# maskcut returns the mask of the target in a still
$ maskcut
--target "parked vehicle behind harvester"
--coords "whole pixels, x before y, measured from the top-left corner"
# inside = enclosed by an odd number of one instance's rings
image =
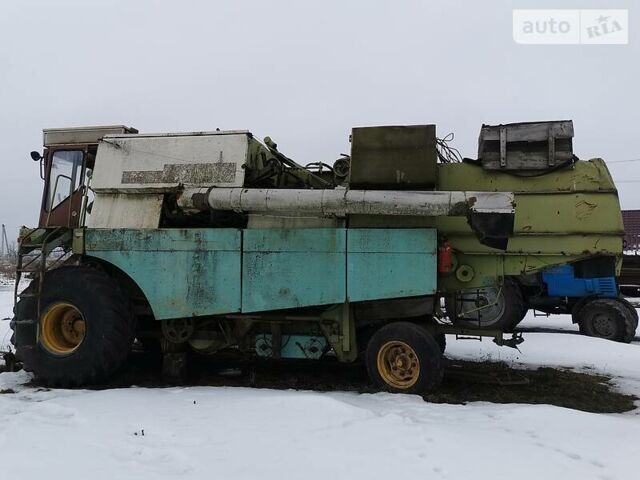
[[[456,162],[445,142],[436,138],[435,125],[353,128],[350,154],[329,165],[317,162],[303,167],[284,155],[268,137],[263,144],[246,131],[144,134],[123,126],[44,130],[44,154],[31,154],[43,162],[45,183],[39,227],[22,229],[17,274],[33,274],[32,283],[16,296],[14,341],[18,357],[41,381],[53,385],[80,385],[104,379],[122,365],[134,340],[161,346],[167,370],[182,364],[186,350],[212,355],[228,348],[265,358],[319,358],[331,354],[344,363],[364,359],[373,382],[391,391],[422,392],[436,388],[443,377],[444,334],[491,336],[497,343],[514,346],[522,340],[517,335],[504,339],[502,333],[513,328],[529,305],[555,304],[573,311],[586,332],[627,342],[638,321],[619,298],[615,278],[622,250],[622,222],[615,188],[603,160],[578,161],[571,152],[572,127],[569,121],[485,128],[478,161]],[[440,298],[446,299],[446,314],[442,311]],[[608,325],[607,336],[597,329]]]

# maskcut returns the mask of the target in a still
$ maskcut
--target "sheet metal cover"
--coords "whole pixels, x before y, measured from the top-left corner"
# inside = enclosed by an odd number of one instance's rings
[[[247,161],[250,133],[244,132],[223,134],[209,133],[183,135],[140,136],[136,135],[112,136],[105,138],[99,145],[92,185],[93,189],[98,192],[118,192],[122,191],[139,192],[167,191],[181,186],[194,187],[225,187],[242,186],[244,181],[244,171],[242,167]]]
[[[385,189],[411,189],[431,187],[435,185],[437,156],[436,145],[436,125],[416,125],[414,126],[390,126],[353,128],[352,139],[350,181],[350,188]]]
[[[134,128],[127,127],[123,125],[110,125],[106,126],[93,126],[81,127],[59,128],[51,128],[43,130],[43,145],[47,147],[57,145],[80,144],[95,144],[106,135],[119,134],[136,134],[138,131]]]

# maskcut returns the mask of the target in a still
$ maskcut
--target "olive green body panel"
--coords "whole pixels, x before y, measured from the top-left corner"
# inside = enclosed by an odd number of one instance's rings
[[[480,191],[514,191],[516,204],[513,236],[509,240],[507,250],[503,252],[481,245],[463,218],[440,217],[435,220],[438,232],[450,241],[456,253],[457,265],[470,265],[476,274],[470,281],[463,282],[454,274],[441,278],[440,285],[448,291],[495,283],[495,276],[533,273],[555,265],[564,264],[599,255],[620,257],[622,253],[623,224],[617,192],[604,162],[599,159],[589,161],[578,161],[571,167],[532,177],[521,177],[506,173],[482,170],[478,165],[464,164],[439,165],[439,186],[442,190],[473,188]]]
[[[504,172],[484,170],[480,165],[465,163],[438,164],[438,189],[445,190],[454,187],[471,191],[504,191],[546,193],[561,192],[616,192],[614,183],[603,159],[593,159],[588,161],[577,161],[572,167],[560,169],[535,176],[521,176]]]

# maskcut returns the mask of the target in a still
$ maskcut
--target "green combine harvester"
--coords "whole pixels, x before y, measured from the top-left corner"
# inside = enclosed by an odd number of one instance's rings
[[[33,279],[27,288],[16,293],[13,341],[18,359],[43,383],[54,386],[76,386],[102,381],[123,365],[134,341],[162,350],[166,375],[183,375],[188,351],[210,356],[229,350],[255,357],[309,359],[332,356],[341,362],[364,361],[374,384],[394,392],[421,393],[435,389],[442,380],[445,334],[492,337],[499,345],[516,346],[523,338],[510,334],[529,308],[571,314],[584,333],[628,343],[638,327],[635,310],[619,297],[616,278],[620,270],[623,228],[616,188],[603,160],[579,161],[572,153],[573,124],[563,121],[482,127],[478,160],[463,159],[437,134],[434,125],[353,128],[350,154],[331,163],[300,165],[283,154],[269,137],[262,143],[246,131],[141,134],[123,125],[44,130],[44,153],[32,152],[32,159],[40,161],[45,182],[39,226],[21,229],[17,273]]]

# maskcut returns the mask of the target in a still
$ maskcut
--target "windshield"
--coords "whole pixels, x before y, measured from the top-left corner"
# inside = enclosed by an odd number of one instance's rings
[[[48,211],[53,209],[70,196],[73,192],[77,190],[80,184],[83,155],[82,150],[69,150],[65,151],[56,151],[53,155],[49,179],[48,193],[45,206]]]

